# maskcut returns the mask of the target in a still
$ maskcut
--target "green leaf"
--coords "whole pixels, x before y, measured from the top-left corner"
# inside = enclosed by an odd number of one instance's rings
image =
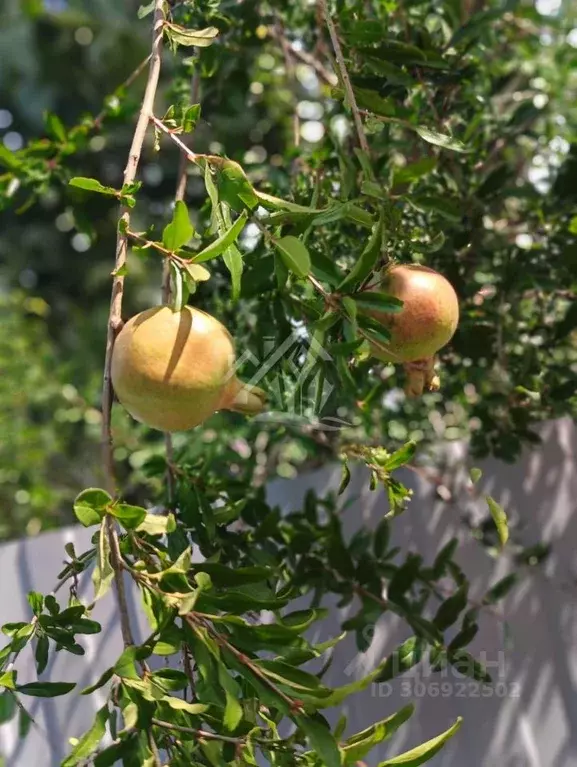
[[[437,166],[437,157],[424,157],[422,159],[399,168],[395,168],[393,173],[392,184],[393,187],[398,185],[411,183],[431,173]]]
[[[4,688],[14,690],[16,686],[16,679],[17,673],[13,670],[0,674],[0,686]]]
[[[375,531],[373,541],[373,551],[376,558],[379,559],[383,557],[386,552],[390,537],[390,526],[387,519],[383,518],[379,523]]]
[[[136,671],[135,664],[138,652],[138,647],[130,646],[125,649],[116,662],[113,669],[115,674],[124,679],[134,679],[138,680],[140,677]]]
[[[138,19],[142,19],[153,12],[156,4],[156,0],[152,0],[148,4],[140,6],[137,11],[137,15]]]
[[[110,668],[104,672],[98,680],[92,685],[83,689],[80,694],[83,695],[88,695],[105,685],[112,677],[114,674],[114,668]]]
[[[34,720],[22,705],[19,709],[18,732],[19,738],[22,739],[26,737]]]
[[[0,165],[2,165],[10,170],[17,170],[22,166],[22,161],[18,157],[15,152],[10,150],[2,144],[0,144]]]
[[[165,248],[173,252],[175,252],[188,243],[194,233],[194,229],[190,221],[188,209],[185,203],[179,200],[175,205],[172,221],[163,229],[162,242]]]
[[[39,615],[42,611],[44,603],[43,595],[37,592],[32,591],[27,594],[27,599],[29,604],[35,615]]]
[[[36,670],[38,675],[41,675],[47,666],[49,649],[49,639],[45,636],[40,636],[37,641],[35,652]]]
[[[488,590],[483,599],[483,604],[494,604],[507,595],[511,589],[515,586],[518,581],[518,573],[511,573],[500,580]]]
[[[17,706],[15,694],[7,690],[4,692],[0,693],[0,725],[1,725],[11,720],[14,716]]]
[[[473,467],[470,471],[470,478],[472,483],[475,484],[481,479],[483,473],[481,469],[479,468]]]
[[[258,198],[241,165],[227,158],[217,163],[212,162],[217,171],[216,180],[220,200],[227,203],[232,209],[240,213],[247,207],[252,210],[258,205]]]
[[[176,669],[168,668],[164,668],[153,672],[152,677],[155,683],[167,692],[182,690],[186,688],[188,684],[188,679],[185,673]]]
[[[458,152],[465,153],[471,151],[461,141],[450,136],[431,129],[424,126],[416,126],[414,129],[418,134],[422,138],[429,143],[439,146],[445,149],[449,149]]]
[[[69,180],[69,185],[75,187],[85,190],[95,192],[109,196],[119,197],[120,193],[119,191],[111,187],[104,186],[97,179],[82,177],[75,177]]]
[[[378,767],[393,767],[397,765],[403,765],[403,767],[416,767],[428,761],[441,750],[447,741],[457,732],[460,727],[463,719],[459,717],[451,728],[440,735],[403,754],[379,763]]]
[[[199,30],[192,30],[169,22],[165,22],[164,27],[170,39],[177,44],[185,46],[204,47],[210,46],[218,35],[220,31],[215,27],[210,27]]]
[[[350,289],[359,285],[371,274],[377,263],[382,253],[384,233],[383,219],[382,215],[376,224],[373,225],[369,239],[359,258],[351,270],[338,286],[339,292],[346,292]]]
[[[176,711],[184,711],[187,713],[194,715],[198,715],[203,713],[209,709],[208,705],[197,703],[190,703],[182,699],[171,696],[165,696],[160,700],[170,706],[170,708]]]
[[[77,686],[75,683],[54,682],[33,682],[28,684],[15,687],[18,693],[35,697],[41,697],[50,698],[64,695],[68,693]]]
[[[461,648],[448,654],[448,660],[458,673],[484,683],[488,684],[492,682],[491,677],[484,666],[469,653]]]
[[[341,479],[337,493],[339,496],[343,494],[347,488],[351,480],[351,473],[350,469],[346,460],[342,463],[342,472]]]
[[[58,116],[47,111],[44,116],[44,120],[48,133],[59,142],[63,143],[66,141],[67,137],[65,128],[62,122]]]
[[[293,236],[289,235],[273,241],[273,242],[287,268],[301,278],[306,278],[311,270],[311,260],[308,250],[302,241]]]
[[[393,117],[397,114],[397,110],[393,101],[382,97],[375,91],[363,88],[355,87],[354,92],[355,98],[358,106],[379,115]],[[332,89],[332,97],[346,101],[346,94],[343,89],[336,87]]]
[[[302,730],[305,734],[310,745],[314,753],[321,761],[324,767],[341,767],[341,756],[336,741],[323,717],[317,714],[313,717],[308,717],[300,715],[294,717],[294,721]]]
[[[172,532],[176,529],[176,523],[174,515],[170,512],[167,516],[147,513],[144,520],[136,529],[137,532],[144,532],[153,536],[166,534]]]
[[[388,471],[392,471],[408,463],[414,457],[416,450],[416,443],[413,441],[409,441],[402,447],[393,453],[382,466]]]
[[[229,246],[235,243],[246,224],[247,220],[247,214],[245,210],[241,214],[228,230],[219,236],[216,240],[201,251],[192,258],[192,264],[198,264],[216,257],[226,251]]]
[[[223,257],[224,262],[231,276],[231,298],[233,302],[237,301],[240,296],[241,284],[241,278],[243,270],[243,261],[241,253],[235,245],[230,245],[225,251]]]
[[[344,765],[355,765],[360,761],[377,745],[388,739],[411,717],[414,712],[414,706],[411,704],[401,709],[389,717],[374,724],[362,731],[347,739],[343,745],[343,749],[345,760]]]
[[[460,614],[467,607],[468,589],[467,585],[463,585],[452,595],[440,605],[433,621],[440,631],[444,631],[456,622]]]
[[[74,502],[74,512],[79,521],[86,527],[92,526],[100,523],[113,499],[106,491],[95,488],[88,488],[80,493],[76,498]]]
[[[414,195],[409,198],[410,205],[421,211],[437,213],[450,221],[457,223],[462,220],[463,214],[462,206],[456,199],[452,199],[446,196],[418,195]]]
[[[125,529],[135,529],[143,522],[146,517],[146,510],[140,507],[127,504],[114,504],[109,507],[109,513],[119,520]]]
[[[232,678],[223,664],[218,663],[218,679],[221,686],[225,690],[226,701],[223,722],[225,727],[229,732],[233,732],[243,718],[243,709],[240,702],[241,690],[237,682]]]
[[[397,313],[401,311],[403,306],[403,302],[396,298],[385,293],[370,291],[365,291],[361,293],[353,294],[351,297],[360,308],[364,309],[373,310],[386,313]]]
[[[104,736],[109,716],[108,704],[105,704],[97,713],[91,728],[79,739],[69,756],[61,763],[61,767],[74,767],[87,759],[96,750]]]
[[[503,547],[507,543],[509,536],[508,520],[504,509],[491,497],[487,495],[486,500],[491,514],[496,526],[501,544]]]
[[[381,671],[376,681],[381,682],[388,681],[403,673],[420,662],[423,656],[423,651],[426,646],[426,642],[420,637],[412,636],[395,649],[392,653],[381,666]]]
[[[94,598],[94,602],[106,594],[110,587],[114,576],[114,571],[110,562],[110,544],[105,520],[103,520],[100,528],[96,564],[92,576],[95,591]]]

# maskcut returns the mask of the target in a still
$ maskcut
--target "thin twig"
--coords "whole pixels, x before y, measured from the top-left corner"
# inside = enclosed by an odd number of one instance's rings
[[[114,462],[111,429],[111,416],[113,397],[111,381],[111,364],[113,347],[116,335],[122,323],[121,315],[124,278],[119,272],[124,265],[126,260],[128,238],[122,227],[128,228],[130,221],[130,208],[122,205],[120,219],[123,226],[119,226],[116,245],[115,274],[113,281],[107,335],[103,382],[102,405],[102,440],[103,462],[107,487],[111,493],[115,493]],[[156,0],[153,25],[152,48],[148,78],[141,108],[135,130],[123,179],[124,184],[132,183],[135,179],[146,132],[153,107],[160,74],[164,13],[164,0]]]
[[[327,0],[319,0],[319,6],[322,12],[329,34],[336,59],[336,63],[347,99],[352,113],[360,146],[364,153],[370,157],[370,150],[364,129],[361,117],[345,62],[341,46],[335,25],[328,9]]]
[[[338,79],[334,73],[329,70],[316,58],[310,53],[301,49],[296,49],[276,27],[269,27],[269,34],[282,45],[283,39],[287,46],[287,52],[294,58],[314,69],[319,78],[332,88],[338,84]]]
[[[116,93],[129,87],[140,75],[144,70],[150,61],[152,56],[151,52],[133,71],[120,86],[115,89],[115,93]],[[102,122],[108,113],[108,107],[104,106],[100,112],[96,116],[93,121],[93,127],[97,129],[100,128]]]
[[[121,206],[120,220],[124,225],[118,229],[115,265],[107,333],[106,351],[103,380],[102,409],[102,440],[103,460],[106,485],[111,493],[115,493],[116,488],[111,427],[111,416],[113,397],[111,378],[112,352],[116,335],[122,323],[121,315],[124,277],[118,273],[125,264],[128,240],[125,230],[130,226],[130,209],[126,206]],[[152,45],[148,78],[139,115],[136,126],[124,175],[124,184],[132,183],[136,175],[150,115],[153,111],[154,101],[159,79],[161,63],[161,53],[164,17],[164,0],[156,0],[153,22]],[[120,616],[122,634],[125,647],[133,644],[133,639],[123,578],[122,560],[116,523],[112,516],[107,516],[106,523],[111,552],[111,562],[114,572],[114,580]]]

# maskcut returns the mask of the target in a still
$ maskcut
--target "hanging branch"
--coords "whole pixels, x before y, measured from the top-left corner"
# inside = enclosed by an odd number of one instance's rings
[[[112,352],[115,338],[122,324],[121,316],[124,278],[119,272],[125,264],[126,260],[128,238],[125,231],[130,223],[130,209],[126,206],[121,206],[120,216],[116,247],[116,256],[108,325],[103,381],[102,406],[102,442],[103,462],[107,489],[113,494],[115,490],[114,465],[111,429],[111,414],[113,397],[111,381],[111,370]],[[148,124],[153,108],[159,78],[161,63],[161,53],[164,19],[164,0],[156,0],[153,25],[152,51],[147,83],[126,166],[123,181],[124,185],[132,183],[135,179]]]
[[[108,490],[113,494],[115,490],[114,461],[111,428],[111,414],[113,397],[111,381],[111,368],[112,354],[115,337],[122,324],[121,316],[124,278],[119,272],[124,265],[126,260],[128,237],[126,233],[130,222],[130,209],[124,205],[121,210],[117,240],[115,265],[109,316],[103,380],[102,409],[102,445],[105,479]],[[162,40],[164,19],[163,0],[156,0],[153,25],[152,46],[148,79],[138,120],[136,126],[124,175],[124,184],[131,184],[135,179],[150,115],[152,111],[160,73]],[[107,532],[110,543],[110,558],[114,573],[114,579],[119,609],[122,634],[125,646],[133,644],[133,639],[122,573],[122,561],[115,519],[109,516],[106,520]]]
[[[340,42],[334,22],[329,12],[327,4],[327,0],[319,0],[319,5],[327,27],[336,59],[336,63],[346,96],[348,102],[352,113],[360,146],[365,153],[370,157],[370,150],[364,130],[362,121],[348,72],[346,66]]]

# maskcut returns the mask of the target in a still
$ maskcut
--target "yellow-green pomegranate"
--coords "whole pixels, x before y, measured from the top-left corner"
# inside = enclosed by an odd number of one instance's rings
[[[242,384],[235,376],[235,355],[232,337],[224,326],[209,314],[188,306],[177,312],[168,307],[157,306],[144,311],[130,319],[121,330],[114,345],[111,370],[113,387],[120,402],[135,419],[161,431],[175,431],[191,429],[204,421],[217,410],[227,409],[249,414],[259,413],[264,409],[266,396],[261,389]]]
[[[388,313],[371,310],[369,315],[382,324],[390,332],[391,339],[386,351],[379,346],[372,346],[372,354],[379,359],[392,362],[411,362],[431,358],[440,349],[448,343],[454,334],[459,320],[459,310],[458,299],[454,289],[447,279],[437,272],[427,267],[416,265],[395,265],[385,272],[383,279],[375,290],[391,295],[403,301],[403,307],[399,313]]]

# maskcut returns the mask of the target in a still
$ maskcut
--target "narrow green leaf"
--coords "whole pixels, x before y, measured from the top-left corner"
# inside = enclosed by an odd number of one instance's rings
[[[183,201],[177,201],[174,210],[171,222],[165,227],[162,237],[162,242],[165,248],[173,252],[175,252],[188,243],[194,233],[194,229],[191,223],[187,206]]]
[[[155,0],[151,0],[148,4],[140,6],[137,11],[137,15],[138,19],[142,19],[153,12],[156,4]]]
[[[97,713],[91,728],[79,739],[69,756],[61,763],[61,767],[74,767],[87,759],[96,750],[102,739],[106,730],[106,724],[109,718],[108,704],[105,704]]]
[[[218,163],[212,163],[217,170],[216,179],[219,194],[221,201],[225,202],[234,210],[240,213],[247,207],[251,209],[255,208],[258,204],[258,198],[241,165],[234,161],[226,158]]]
[[[65,143],[67,137],[65,128],[62,122],[58,116],[47,111],[44,116],[44,121],[48,132],[53,138],[62,143]]]
[[[49,649],[49,639],[45,636],[40,636],[37,642],[35,652],[36,670],[38,675],[41,675],[47,666]]]
[[[114,674],[114,668],[110,668],[104,672],[98,680],[92,685],[83,689],[80,694],[83,695],[88,695],[105,685],[112,677]]]
[[[377,745],[388,739],[411,717],[414,712],[414,706],[411,704],[401,709],[393,715],[374,724],[362,731],[347,739],[344,744],[343,748],[345,760],[344,765],[356,765],[361,760]]]
[[[376,681],[381,682],[388,681],[403,673],[420,662],[423,656],[423,651],[426,646],[426,642],[420,637],[412,636],[395,649],[382,665],[380,673]]]
[[[114,576],[114,571],[110,562],[110,544],[106,526],[106,521],[102,520],[99,533],[99,539],[96,564],[92,576],[95,591],[94,598],[94,602],[106,594],[110,587]]]
[[[396,313],[400,312],[403,306],[403,302],[396,298],[385,293],[373,291],[364,291],[351,296],[359,308],[388,313]]]
[[[7,689],[14,690],[16,686],[16,679],[17,675],[16,671],[12,670],[0,674],[0,686]]]
[[[198,715],[204,713],[209,708],[207,705],[198,703],[190,703],[182,699],[171,696],[164,696],[161,702],[168,704],[174,711],[184,711],[187,713],[194,715]]]
[[[473,467],[470,471],[470,478],[473,484],[476,484],[481,478],[483,473],[481,469],[479,468]]]
[[[431,129],[424,126],[416,126],[415,131],[427,142],[440,147],[458,152],[465,153],[470,151],[461,141],[450,136]]]
[[[16,687],[18,693],[35,697],[43,697],[50,698],[65,695],[77,686],[75,683],[54,682],[34,682]]]
[[[403,754],[379,763],[378,767],[393,767],[397,765],[403,765],[403,767],[417,767],[428,761],[440,751],[448,740],[457,732],[460,727],[463,719],[460,716],[453,725],[446,731],[440,735]]]
[[[293,236],[289,235],[273,241],[275,246],[288,269],[301,278],[306,278],[311,270],[311,259],[307,248],[300,240]]]
[[[24,739],[27,735],[34,720],[33,719],[25,708],[22,705],[19,709],[18,730],[18,735],[20,739]]]
[[[395,169],[393,173],[392,184],[393,187],[398,185],[411,183],[431,173],[436,167],[438,162],[436,157],[425,157],[415,162]]]
[[[191,259],[194,264],[198,264],[207,261],[220,255],[231,245],[235,243],[246,224],[247,218],[247,214],[244,210],[231,227],[217,238],[214,242],[210,244]]]
[[[75,177],[69,180],[69,185],[75,187],[85,190],[95,192],[109,196],[119,197],[120,193],[119,191],[111,187],[104,186],[97,179],[82,177]]]
[[[488,590],[483,599],[483,604],[494,604],[507,595],[511,589],[515,586],[518,581],[518,573],[511,573],[500,580]]]
[[[341,756],[336,741],[323,717],[317,714],[313,717],[309,717],[302,715],[295,716],[294,721],[302,730],[305,734],[314,753],[321,761],[324,767],[341,767]]]
[[[370,237],[364,249],[353,267],[338,287],[339,292],[345,292],[352,288],[361,284],[371,273],[375,267],[382,253],[384,229],[382,215],[376,224],[373,225]]]
[[[455,623],[460,615],[467,606],[468,586],[462,586],[452,595],[440,605],[433,621],[440,631],[444,631]]]
[[[224,262],[231,276],[231,297],[233,302],[237,301],[240,297],[241,285],[241,278],[243,270],[243,262],[242,255],[236,245],[230,245],[225,251],[223,255]]]
[[[223,664],[219,662],[218,667],[218,679],[221,686],[225,690],[226,702],[223,722],[228,732],[233,732],[241,721],[243,716],[243,709],[240,702],[241,692],[240,688],[237,682],[232,678]]]
[[[176,43],[183,46],[206,47],[211,45],[219,34],[219,30],[215,27],[210,27],[199,30],[192,30],[169,22],[165,22],[164,27],[170,39]]]
[[[44,601],[43,595],[38,592],[31,591],[27,595],[27,599],[29,604],[35,615],[38,615],[42,612]]]
[[[408,463],[414,457],[416,450],[416,443],[413,441],[409,441],[389,457],[383,465],[387,471],[392,471]]]
[[[487,496],[486,498],[489,509],[496,526],[502,546],[505,546],[509,537],[509,532],[507,516],[503,508],[491,497]]]

